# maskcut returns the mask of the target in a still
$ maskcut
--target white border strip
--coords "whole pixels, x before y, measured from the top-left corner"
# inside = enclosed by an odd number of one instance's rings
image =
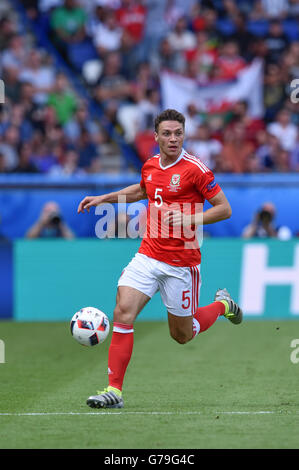
[[[282,411],[221,411],[217,411],[209,413],[203,413],[199,411],[181,412],[163,412],[155,411],[151,412],[141,411],[104,411],[100,410],[96,412],[34,412],[12,413],[0,413],[0,417],[3,416],[68,416],[84,416],[95,415],[99,416],[104,415],[129,415],[127,414],[136,415],[204,415],[217,415],[221,414],[236,415],[254,415],[277,414],[282,413]]]

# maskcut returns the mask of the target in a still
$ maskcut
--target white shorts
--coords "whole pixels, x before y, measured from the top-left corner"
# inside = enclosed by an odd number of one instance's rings
[[[162,300],[168,312],[177,316],[189,316],[195,314],[199,301],[199,295],[201,283],[200,269],[200,265],[189,267],[176,267],[149,257],[141,253],[137,253],[122,273],[118,282],[118,286],[126,286],[133,287],[151,298],[159,289],[160,291]]]

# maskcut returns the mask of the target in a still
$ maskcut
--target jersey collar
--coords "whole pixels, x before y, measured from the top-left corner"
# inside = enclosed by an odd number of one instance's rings
[[[185,152],[185,151],[182,147],[182,150],[180,156],[175,160],[176,161],[166,166],[162,166],[161,161],[161,157],[159,157],[159,164],[161,169],[164,170],[165,170],[177,164],[182,158]]]

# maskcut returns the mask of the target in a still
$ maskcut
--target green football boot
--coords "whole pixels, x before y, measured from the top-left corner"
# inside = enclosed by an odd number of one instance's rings
[[[234,324],[239,324],[242,322],[243,318],[243,313],[240,307],[231,297],[227,290],[225,288],[223,289],[218,289],[215,295],[215,296],[214,300],[222,302],[225,306],[225,310],[224,317],[231,321]]]

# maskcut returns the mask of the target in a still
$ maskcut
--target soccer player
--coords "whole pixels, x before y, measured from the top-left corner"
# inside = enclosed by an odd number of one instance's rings
[[[185,344],[212,326],[221,314],[235,324],[242,322],[242,310],[232,299],[226,289],[218,289],[213,302],[209,306],[198,307],[201,279],[200,272],[201,254],[195,231],[195,227],[213,223],[229,218],[231,214],[231,207],[225,195],[215,180],[213,173],[196,157],[190,155],[183,150],[185,117],[174,109],[167,109],[155,118],[155,138],[161,152],[147,160],[142,169],[140,182],[119,191],[99,196],[87,196],[80,203],[78,209],[79,214],[102,203],[118,203],[118,196],[126,196],[127,203],[148,199],[148,211],[146,232],[138,252],[121,274],[119,281],[113,319],[113,330],[108,359],[108,387],[97,394],[88,398],[87,403],[90,407],[103,408],[122,408],[124,404],[122,394],[124,376],[131,357],[133,347],[134,323],[137,316],[155,293],[159,290],[164,304],[167,309],[170,336],[180,344]],[[205,211],[200,210],[206,198],[212,206]]]

